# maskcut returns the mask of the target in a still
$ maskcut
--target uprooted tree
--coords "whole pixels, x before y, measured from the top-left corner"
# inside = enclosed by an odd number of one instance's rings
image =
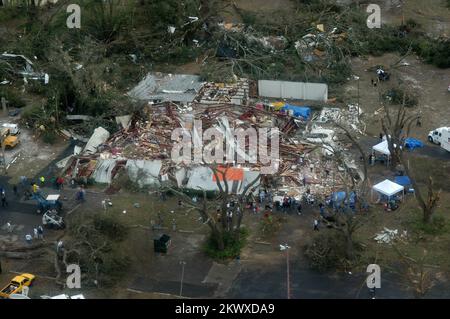
[[[207,225],[211,231],[211,235],[210,240],[216,250],[220,253],[228,249],[233,250],[228,254],[223,255],[223,257],[232,257],[239,254],[242,231],[241,225],[245,211],[245,204],[255,191],[259,184],[261,175],[259,175],[246,185],[241,192],[237,194],[233,193],[227,181],[231,172],[233,168],[228,166],[207,165],[208,168],[212,170],[218,191],[211,196],[208,196],[206,191],[201,191],[202,197],[195,203],[186,193],[172,185],[166,185],[165,190],[172,192],[180,197],[183,205],[190,211],[194,211],[198,212],[203,223]],[[237,245],[239,249],[232,249],[232,245]],[[229,204],[234,202],[234,206]]]
[[[78,264],[82,271],[82,280],[94,286],[106,286],[111,285],[123,275],[129,265],[129,258],[118,248],[118,244],[127,237],[129,229],[116,218],[112,216],[106,216],[102,214],[89,215],[80,216],[77,220],[73,221],[67,231],[71,238],[77,239],[64,241],[64,249],[56,252],[54,260],[54,265],[56,273],[56,283],[63,285],[66,283],[60,279],[65,274],[68,264]],[[61,239],[65,238],[65,234],[62,234],[57,241]]]

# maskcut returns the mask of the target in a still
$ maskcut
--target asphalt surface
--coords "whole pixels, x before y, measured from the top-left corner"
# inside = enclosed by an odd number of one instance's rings
[[[450,153],[443,149],[439,146],[431,143],[427,141],[422,141],[424,145],[422,148],[418,148],[414,150],[410,151],[415,155],[425,156],[437,159],[450,160]],[[370,152],[373,146],[380,142],[381,139],[368,136],[363,136],[359,141],[363,147],[367,150],[368,154]]]
[[[334,274],[319,273],[297,263],[292,262],[290,265],[290,281],[291,299],[371,299],[372,295],[367,287],[366,282],[367,274],[363,272],[350,274],[346,273]],[[261,267],[247,267],[241,272],[231,288],[227,297],[241,299],[251,298],[262,299],[266,298],[283,299],[287,299],[287,275],[286,264],[281,264],[279,267],[270,269],[265,266],[263,271]],[[413,291],[403,283],[406,281],[398,275],[391,272],[384,272],[381,269],[381,289],[376,289],[375,296],[376,299],[407,299],[416,298]],[[425,296],[425,298],[445,299],[450,298],[450,290],[446,284],[436,284]]]

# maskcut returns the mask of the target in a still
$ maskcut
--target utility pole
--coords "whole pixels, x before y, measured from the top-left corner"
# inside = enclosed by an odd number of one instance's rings
[[[288,247],[287,251],[286,249],[286,254],[287,272],[287,299],[289,299],[291,298],[290,285],[290,276],[289,259],[289,248],[291,247]]]
[[[357,78],[358,83],[357,88],[358,86],[357,101],[358,107],[359,109],[360,100],[360,79],[358,76]],[[358,117],[359,115],[359,110],[358,111]]]
[[[0,136],[0,140],[1,146],[0,144],[1,149],[0,164],[1,167],[3,167],[4,172],[5,176],[7,174],[7,170],[6,167],[7,167],[5,154],[5,150],[6,144],[5,146],[5,141],[8,135],[7,130],[4,130],[4,132],[1,132]]]
[[[179,296],[182,297],[183,287],[184,274],[184,270],[186,263],[185,261],[180,261],[180,263],[182,266],[181,280],[180,285],[180,291]]]
[[[360,77],[355,75],[353,75],[353,77],[357,82],[357,115],[358,123],[360,120]]]
[[[280,250],[282,251],[286,251],[286,261],[287,279],[287,299],[291,299],[290,279],[290,275],[289,256],[289,250],[291,247],[286,244],[282,245],[280,245]]]

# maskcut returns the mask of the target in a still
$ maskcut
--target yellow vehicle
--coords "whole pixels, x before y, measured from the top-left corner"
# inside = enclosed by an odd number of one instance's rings
[[[3,143],[5,147],[13,148],[20,142],[18,137],[13,135],[12,136],[9,128],[2,128],[0,133],[1,145],[3,148]]]
[[[0,291],[0,298],[8,298],[13,294],[20,294],[22,291],[23,287],[28,286],[28,287],[31,285],[35,278],[35,276],[31,274],[25,273],[18,276],[14,277],[8,285]]]

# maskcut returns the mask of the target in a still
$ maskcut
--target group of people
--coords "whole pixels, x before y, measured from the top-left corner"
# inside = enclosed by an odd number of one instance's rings
[[[41,239],[39,240],[44,240],[44,230],[42,226],[40,225],[33,229],[33,235],[29,234],[26,234],[25,237],[26,241],[28,244],[32,244],[34,238],[35,241],[36,240]]]

